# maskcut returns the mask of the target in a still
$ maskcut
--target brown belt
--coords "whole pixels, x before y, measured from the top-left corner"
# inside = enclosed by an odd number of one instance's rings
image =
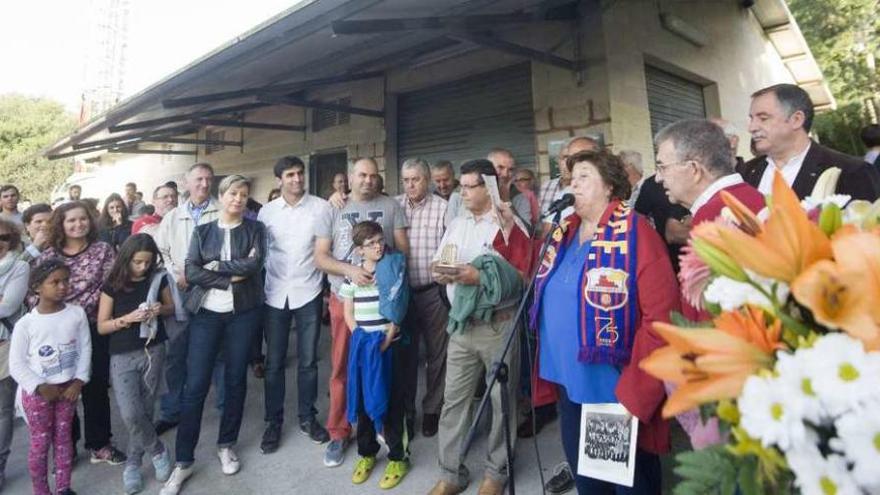
[[[515,315],[516,309],[515,307],[509,307],[494,312],[491,319],[491,323],[497,323],[505,321],[511,319]],[[468,323],[475,325],[485,324],[488,322],[472,317],[468,318]]]

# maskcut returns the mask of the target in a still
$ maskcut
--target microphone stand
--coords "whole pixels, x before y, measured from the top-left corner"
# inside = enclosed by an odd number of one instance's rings
[[[496,383],[500,383],[501,389],[501,404],[502,426],[504,430],[507,459],[508,479],[508,495],[515,495],[514,469],[513,462],[513,447],[510,426],[510,393],[507,385],[510,371],[505,359],[517,334],[516,329],[522,317],[528,297],[534,289],[540,265],[552,238],[552,234],[559,225],[563,208],[559,208],[554,214],[549,232],[545,237],[538,259],[538,263],[522,296],[514,316],[510,321],[505,343],[501,351],[495,360],[491,372],[491,379],[482,398],[477,412],[461,447],[460,458],[465,459],[475,437],[477,426],[484,413],[491,396],[491,392]]]

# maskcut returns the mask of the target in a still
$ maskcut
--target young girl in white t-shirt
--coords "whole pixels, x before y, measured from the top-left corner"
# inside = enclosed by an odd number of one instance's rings
[[[64,303],[68,293],[70,272],[62,260],[50,258],[39,264],[30,274],[30,287],[38,297],[38,302],[33,310],[21,318],[16,324],[12,335],[9,360],[10,373],[22,390],[22,403],[27,417],[31,443],[28,456],[28,466],[35,495],[51,495],[47,474],[49,448],[54,450],[56,491],[57,495],[76,495],[70,488],[73,447],[71,431],[74,413],[81,389],[90,377],[91,345],[88,321],[85,312],[81,307]]]

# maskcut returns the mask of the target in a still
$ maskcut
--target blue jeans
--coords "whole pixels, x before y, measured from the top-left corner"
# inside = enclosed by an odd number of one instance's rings
[[[216,364],[218,355],[222,350],[225,362],[224,377],[225,398],[217,443],[219,447],[229,447],[236,443],[241,424],[247,389],[247,372],[252,334],[260,324],[262,313],[260,306],[241,312],[218,313],[202,309],[190,319],[188,352],[186,364],[186,382],[183,394],[181,420],[177,430],[176,461],[182,464],[191,464],[194,460],[194,451],[199,439],[204,403],[210,386],[212,374]]]
[[[172,317],[165,319],[165,328],[169,338],[166,342],[165,377],[167,392],[160,397],[160,420],[171,423],[177,423],[180,419],[184,387],[186,378],[186,366],[188,342],[188,321],[178,322]],[[213,372],[213,382],[215,389],[216,408],[222,411],[224,398],[222,351]]]
[[[577,472],[581,417],[581,404],[570,401],[564,387],[560,385],[559,390],[560,431],[565,455],[574,476],[576,488],[579,495],[661,495],[661,466],[659,456],[637,449],[634,482],[634,487],[628,487],[578,475]]]
[[[278,309],[265,305],[265,322],[264,327],[266,342],[265,384],[265,421],[269,423],[282,424],[284,417],[284,402],[286,390],[285,372],[291,322],[295,318],[297,337],[297,363],[298,415],[300,423],[313,421],[317,412],[314,406],[317,397],[318,381],[317,355],[322,307],[322,294],[297,309],[289,309],[286,302],[284,309]]]

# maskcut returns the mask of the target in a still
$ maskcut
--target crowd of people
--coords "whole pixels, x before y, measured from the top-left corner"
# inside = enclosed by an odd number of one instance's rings
[[[594,137],[573,137],[558,153],[559,175],[541,184],[508,150],[498,148],[459,165],[408,158],[400,166],[403,195],[387,197],[376,160],[362,156],[333,179],[327,200],[308,193],[305,164],[295,156],[280,157],[273,169],[277,185],[263,206],[252,197],[252,180],[236,173],[225,177],[212,197],[213,168],[201,162],[188,169],[181,192],[173,181],[155,188],[150,205],[143,203],[134,184],[104,199],[101,211],[74,186],[60,205],[35,204],[19,213],[17,187],[0,186],[0,365],[0,398],[0,485],[10,451],[16,387],[31,431],[28,464],[35,495],[49,494],[47,453],[54,451],[55,494],[72,494],[70,479],[80,437],[91,463],[124,464],[121,479],[125,494],[142,492],[148,472],[163,484],[161,495],[179,494],[193,473],[206,398],[212,385],[221,417],[216,443],[222,474],[235,475],[243,466],[235,450],[244,415],[248,368],[263,380],[265,427],[259,450],[272,455],[285,440],[286,366],[290,333],[296,332],[296,421],[301,433],[324,448],[324,466],[342,465],[354,432],[357,456],[351,483],[366,483],[377,464],[381,440],[389,448],[380,488],[398,487],[410,470],[419,414],[422,437],[437,437],[438,480],[430,495],[460,494],[471,481],[459,452],[473,417],[473,397],[488,394],[493,411],[502,411],[502,386],[508,387],[517,438],[533,437],[557,417],[565,460],[546,487],[553,493],[661,493],[660,457],[670,451],[670,424],[659,415],[667,388],[637,367],[639,361],[664,343],[651,326],[678,310],[694,321],[709,317],[681,299],[676,276],[677,254],[694,226],[722,214],[721,190],[731,193],[755,212],[761,209],[777,172],[803,199],[826,167],[842,169],[836,192],[873,201],[880,195],[880,128],[872,125],[862,134],[870,153],[863,160],[832,151],[809,138],[814,109],[806,93],[794,85],[775,85],[753,93],[749,113],[753,160],[737,157],[737,132],[726,121],[694,119],[672,123],[655,135],[656,173],[645,178],[640,153],[610,150]],[[627,488],[576,474],[583,403],[621,403],[639,422],[634,484]],[[480,494],[502,494],[510,471],[501,414],[491,414]],[[516,307],[533,274],[537,280],[522,332],[505,356],[511,379],[487,391],[485,385],[514,320]],[[696,449],[719,441],[718,431],[691,412],[678,417]],[[319,339],[326,305],[331,342],[329,384],[318,383]],[[112,444],[110,384],[128,439],[125,454]],[[556,227],[544,213],[566,193],[575,197]],[[330,393],[327,412],[315,408],[320,393]],[[175,429],[174,453],[161,439]],[[544,259],[535,259],[546,236],[551,236]],[[417,386],[421,369],[425,375],[421,401]],[[82,429],[76,410],[82,400]],[[152,469],[143,470],[144,453]]]

